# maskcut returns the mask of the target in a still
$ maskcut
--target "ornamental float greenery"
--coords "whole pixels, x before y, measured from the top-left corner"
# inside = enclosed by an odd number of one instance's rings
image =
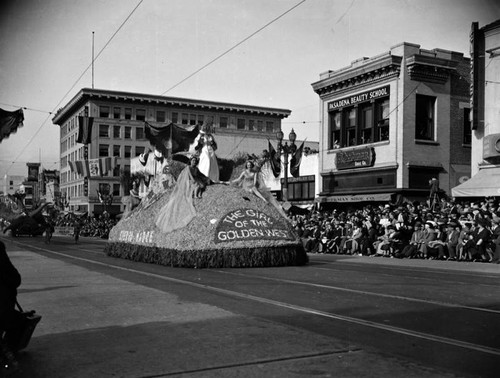
[[[110,256],[175,267],[202,268],[218,268],[269,267],[306,264],[308,260],[301,241],[294,232],[289,222],[275,207],[241,188],[229,185],[215,184],[207,187],[201,198],[193,198],[193,204],[196,210],[196,215],[187,226],[167,233],[162,232],[155,223],[160,211],[167,203],[172,193],[172,189],[168,189],[159,196],[147,201],[143,200],[140,205],[118,223],[111,231],[105,251]]]

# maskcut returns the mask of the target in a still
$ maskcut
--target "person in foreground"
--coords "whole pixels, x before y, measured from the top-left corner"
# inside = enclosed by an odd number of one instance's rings
[[[10,331],[17,328],[22,321],[20,314],[15,308],[17,297],[17,289],[21,283],[21,276],[10,260],[7,254],[5,244],[0,241],[0,364],[0,376],[6,376],[11,374],[18,370],[18,363],[11,348],[6,340],[6,334]]]

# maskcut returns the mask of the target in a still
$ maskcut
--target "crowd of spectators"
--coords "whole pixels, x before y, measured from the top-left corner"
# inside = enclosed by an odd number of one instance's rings
[[[62,214],[55,218],[49,219],[49,223],[54,227],[68,227],[79,228],[79,236],[96,237],[106,239],[108,238],[110,231],[116,224],[117,220],[113,219],[106,213],[99,216],[92,216],[88,215],[78,216],[73,213],[66,214]]]
[[[307,252],[316,253],[359,255],[374,257],[409,258],[500,263],[500,212],[499,201],[494,198],[485,198],[484,200],[472,202],[459,202],[452,199],[448,201],[442,200],[435,206],[429,206],[428,202],[417,202],[405,203],[398,206],[389,204],[379,205],[367,205],[356,208],[349,208],[313,211],[306,215],[292,215],[291,221]]]

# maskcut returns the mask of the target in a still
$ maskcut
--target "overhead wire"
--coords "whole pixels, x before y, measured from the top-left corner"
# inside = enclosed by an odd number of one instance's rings
[[[176,84],[171,87],[161,94],[162,96],[183,83],[203,70],[239,46],[257,34],[261,31],[269,26],[302,4],[308,0],[303,0],[298,3],[266,24],[242,40],[227,50],[216,57]]]
[[[35,133],[25,145],[19,153],[12,163],[7,169],[6,173],[7,175],[14,163],[21,156],[37,135],[38,135],[42,128],[50,118],[51,115],[55,113],[58,108],[63,101],[85,74],[102,53],[133,14],[143,2],[145,0],[140,0],[134,8],[128,15],[118,28],[108,40],[92,61],[81,74],[53,109],[45,119]]]

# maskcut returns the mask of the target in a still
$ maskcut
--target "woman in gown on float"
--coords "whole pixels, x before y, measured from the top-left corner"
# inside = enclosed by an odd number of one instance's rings
[[[199,171],[209,178],[214,182],[219,182],[219,168],[215,152],[217,148],[217,145],[213,136],[209,131],[209,127],[206,125],[202,125],[200,132],[200,137],[198,141],[198,144],[195,149],[199,152],[199,162],[198,167]]]
[[[268,190],[267,191],[264,184],[261,180],[260,175],[260,171],[255,169],[255,165],[253,161],[249,160],[246,164],[246,168],[241,174],[238,178],[230,182],[231,184],[240,186],[241,187],[248,192],[252,193],[267,203],[269,203],[275,207],[285,218],[287,217],[280,204]]]

